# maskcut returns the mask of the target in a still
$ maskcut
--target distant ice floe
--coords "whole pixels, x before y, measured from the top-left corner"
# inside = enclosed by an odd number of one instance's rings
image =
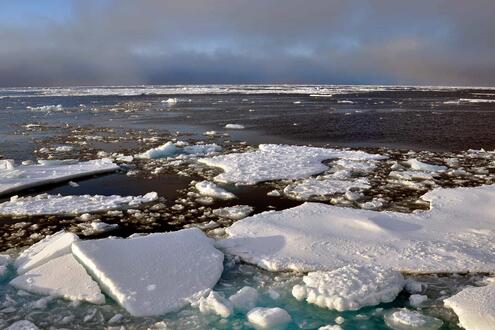
[[[114,195],[110,196],[94,195],[72,195],[68,196],[43,194],[32,197],[20,197],[14,196],[8,201],[0,204],[0,215],[30,216],[39,215],[74,215],[86,213],[91,213],[136,207],[144,203],[148,203],[157,200],[158,196],[156,192],[150,192],[143,196],[124,196]]]
[[[321,148],[302,146],[279,145],[271,144],[261,144],[258,151],[222,155],[201,159],[198,161],[209,166],[222,168],[224,172],[215,177],[215,181],[229,183],[233,183],[249,185],[265,181],[287,179],[302,179],[325,171],[329,168],[321,162],[325,160],[342,158],[350,160],[378,160],[387,158],[381,155],[371,154],[361,151],[355,151]]]
[[[436,189],[423,195],[423,199],[431,203],[431,210],[410,214],[394,212],[382,212],[338,207],[315,203],[308,203],[289,209],[277,212],[266,212],[238,221],[225,231],[230,237],[216,244],[226,252],[238,256],[245,261],[273,271],[292,270],[303,272],[321,270],[333,270],[349,264],[370,264],[403,272],[424,273],[453,272],[495,272],[495,245],[492,238],[495,233],[495,185],[472,188]]]
[[[175,143],[170,141],[166,143],[155,148],[150,149],[142,153],[133,156],[138,159],[157,159],[162,158],[173,157],[182,155],[187,156],[201,156],[213,154],[222,150],[222,147],[216,144],[201,144],[189,145],[185,142],[180,141]]]
[[[162,100],[161,103],[165,103],[169,105],[175,105],[178,101],[178,99],[176,98],[169,98],[166,100]]]
[[[56,105],[47,105],[43,106],[35,107],[28,106],[27,109],[34,112],[60,112],[64,111],[64,109],[62,105],[60,104]]]
[[[98,174],[118,171],[120,167],[108,159],[90,160],[92,161],[79,162],[74,160],[60,161],[53,160],[51,161],[41,161],[36,165],[23,165],[15,166],[13,161],[6,161],[0,162],[0,195],[11,193],[25,189],[47,184],[57,183],[71,180],[77,178]]]
[[[349,265],[330,271],[323,271],[311,272],[303,277],[303,284],[299,284],[293,287],[292,293],[295,298],[299,300],[305,300],[309,303],[318,305],[319,307],[337,310],[338,311],[357,310],[365,306],[372,306],[393,301],[402,290],[404,285],[404,279],[400,272],[375,266],[366,266]]]
[[[245,127],[243,125],[237,124],[226,124],[225,127],[227,129],[244,129]]]
[[[494,329],[495,325],[495,284],[491,284],[481,287],[467,287],[457,294],[449,298],[444,300],[444,306],[453,309],[459,319],[459,322],[462,327],[466,329],[489,330]]]

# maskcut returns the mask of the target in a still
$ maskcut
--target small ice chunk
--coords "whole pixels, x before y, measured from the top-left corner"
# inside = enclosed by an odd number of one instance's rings
[[[243,125],[237,124],[226,124],[225,127],[227,129],[244,129],[245,127]]]
[[[15,322],[5,329],[8,330],[39,330],[39,328],[33,323],[27,320],[21,320]]]
[[[150,149],[142,153],[136,155],[133,157],[140,159],[156,159],[160,158],[169,157],[175,154],[177,150],[177,149],[174,143],[169,141],[169,142],[155,148]]]
[[[62,297],[69,300],[85,301],[97,304],[103,304],[105,299],[98,285],[87,273],[83,266],[76,261],[72,254],[65,254],[67,255],[52,259],[38,267],[34,268],[19,276],[13,279],[10,284],[19,289],[38,294]]]
[[[195,188],[198,190],[201,195],[216,198],[216,199],[227,200],[236,198],[237,197],[233,194],[211,182],[207,181],[202,181],[195,184]]]
[[[455,295],[444,300],[444,305],[449,308],[453,309],[456,315],[458,316],[460,325],[465,329],[490,330],[495,328],[495,284],[491,284],[483,287],[467,287]]]
[[[29,106],[28,105],[27,109],[34,112],[49,112],[47,113],[54,112],[60,112],[64,110],[63,106],[60,104],[56,105],[48,105],[35,107]]]
[[[351,188],[368,189],[370,186],[368,180],[364,178],[358,178],[360,179],[346,181],[327,178],[322,179],[308,178],[298,183],[292,184],[284,188],[284,194],[292,198],[299,200],[307,200],[312,198],[310,197],[332,195],[338,193],[347,193]]]
[[[83,229],[82,232],[83,235],[88,236],[93,235],[100,234],[116,230],[119,227],[118,224],[110,224],[103,222],[95,221],[88,224],[79,224],[79,227]]]
[[[402,289],[404,284],[404,279],[400,273],[392,270],[374,266],[366,266],[348,265],[332,271],[323,271],[311,272],[303,278],[304,285],[296,285],[293,290],[293,294],[296,299],[301,300],[305,298],[308,303],[315,304],[323,308],[334,309],[339,311],[356,310],[366,306],[372,306],[385,302],[389,302],[393,301]]]
[[[448,169],[447,168],[446,166],[434,165],[425,163],[413,158],[406,161],[406,162],[411,168],[412,169],[417,171],[436,172],[442,172]]]
[[[218,145],[213,143],[214,144],[199,144],[188,146],[183,147],[183,152],[190,155],[208,155],[222,150],[222,147]]]
[[[406,309],[399,309],[386,314],[384,315],[385,322],[389,327],[395,330],[432,330],[439,329],[443,325],[442,321],[436,318],[422,314],[419,312]]]
[[[166,100],[162,100],[161,103],[165,103],[169,105],[175,105],[178,101],[178,99],[176,98],[169,98]]]
[[[133,316],[147,316],[160,315],[180,309],[207,292],[216,284],[220,277],[223,269],[223,254],[214,248],[212,240],[206,237],[202,231],[196,228],[191,228],[168,233],[159,233],[127,239],[121,239],[111,238],[78,242],[72,245],[72,251],[76,257],[88,270],[101,286],[102,290],[115,300]]]
[[[12,159],[0,159],[0,170],[10,170],[14,169],[15,165],[15,161]]]
[[[419,306],[423,303],[428,300],[428,297],[426,295],[414,294],[409,297],[409,302],[411,306],[415,307]]]
[[[55,151],[58,152],[69,152],[73,150],[74,148],[73,146],[69,146],[65,145],[66,146],[59,146],[55,148]]]
[[[90,213],[134,207],[144,203],[148,203],[157,200],[158,196],[156,192],[150,192],[143,196],[121,196],[115,195],[111,196],[93,195],[72,195],[68,196],[43,194],[32,197],[28,196],[19,198],[16,196],[9,201],[0,204],[0,215],[15,215],[19,216],[48,215],[75,215],[85,213]]]
[[[19,274],[23,274],[29,270],[39,266],[50,260],[61,256],[70,253],[71,244],[79,240],[75,234],[60,231],[45,238],[23,251],[15,261],[15,266]]]
[[[256,304],[258,297],[258,293],[256,289],[252,287],[246,286],[239,290],[233,295],[229,297],[229,299],[233,305],[236,310],[244,311],[244,312],[254,308]]]
[[[283,327],[290,323],[292,319],[290,315],[283,309],[278,307],[270,308],[257,307],[247,312],[247,317],[248,321],[257,327],[266,328],[278,328]]]
[[[194,306],[198,306],[200,312],[205,314],[209,313],[213,313],[218,315],[224,318],[228,318],[232,314],[233,308],[232,303],[228,300],[223,297],[217,292],[211,291],[207,297],[201,297],[197,303],[193,304]]]
[[[235,206],[216,209],[213,210],[212,213],[220,217],[234,220],[238,220],[242,219],[246,217],[254,211],[254,208],[248,205],[235,205]]]
[[[342,330],[342,327],[339,325],[328,325],[320,327],[319,326],[318,330]]]

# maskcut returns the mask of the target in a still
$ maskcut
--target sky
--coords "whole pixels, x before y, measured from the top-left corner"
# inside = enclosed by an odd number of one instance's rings
[[[162,84],[293,83],[316,84],[378,84],[495,86],[495,0],[214,0],[0,0],[0,87],[31,86]]]

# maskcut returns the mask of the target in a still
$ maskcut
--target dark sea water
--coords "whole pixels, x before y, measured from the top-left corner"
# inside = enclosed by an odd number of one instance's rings
[[[142,86],[138,87],[112,87],[40,89],[0,89],[0,158],[13,159],[17,162],[49,158],[62,159],[74,158],[84,160],[99,158],[98,152],[132,155],[174,139],[193,142],[217,143],[224,148],[224,152],[248,150],[262,143],[293,144],[332,147],[346,147],[384,153],[394,160],[401,161],[410,149],[425,159],[439,164],[470,149],[495,150],[495,89],[481,88],[455,88],[340,86]],[[152,218],[145,221],[126,216],[119,217],[98,216],[105,222],[119,224],[119,229],[110,234],[125,237],[137,232],[150,232],[176,230],[194,224],[217,219],[206,212],[213,208],[243,204],[254,206],[255,213],[270,210],[280,210],[299,205],[301,201],[266,194],[278,185],[260,184],[253,186],[224,186],[239,198],[234,201],[220,201],[201,207],[193,204],[187,194],[194,180],[210,178],[219,171],[182,164],[172,167],[160,164],[135,162],[123,163],[121,172],[76,180],[79,187],[63,184],[45,186],[22,192],[18,195],[35,195],[41,193],[69,195],[96,194],[138,195],[156,190],[167,208],[158,212],[142,210]],[[49,234],[61,229],[76,231],[79,219],[52,217],[16,218],[0,217],[0,251],[19,248],[40,239],[34,233]],[[339,313],[326,311],[286,298],[282,304],[296,316],[290,327],[312,329],[325,323],[330,325]],[[354,312],[343,313],[347,321],[345,329],[385,328],[382,308],[407,307],[407,299],[401,296],[393,303],[362,311],[363,317]],[[238,265],[224,274],[220,289],[228,293],[243,283],[259,285],[258,281],[277,282],[273,275],[245,265]],[[408,212],[421,207],[414,203],[426,190],[399,189],[383,192],[380,188],[380,173],[376,173],[372,194],[389,194],[387,209]],[[440,186],[472,186],[493,182],[494,170],[486,159],[468,158],[462,160],[465,168],[475,171],[484,167],[488,174],[465,181],[439,178],[436,183]],[[248,328],[241,319],[234,318],[230,323],[202,320],[194,323],[197,328]],[[446,322],[443,328],[456,328],[456,318],[432,302],[426,314],[438,316]],[[423,279],[432,285],[431,296],[440,296],[440,290],[455,290],[450,281],[432,277]],[[76,311],[75,328],[98,328],[103,326],[102,321],[81,322],[88,305]],[[58,324],[51,309],[34,318],[47,326]],[[129,328],[141,328],[159,320],[133,320],[127,318]],[[168,317],[173,329],[184,327],[179,314]],[[55,153],[52,148],[68,144],[75,149],[67,153]],[[0,295],[14,295],[9,286],[0,284]],[[228,123],[241,124],[246,129],[238,130],[224,129]],[[67,311],[67,304],[57,302],[53,308]],[[110,311],[126,313],[112,303]],[[109,310],[101,309],[102,318],[111,316]],[[157,175],[152,171],[162,166],[166,168]],[[171,207],[178,204],[185,205],[184,209],[176,210]],[[106,233],[86,238],[98,238],[110,235]],[[139,172],[135,175],[125,175],[128,170]],[[178,103],[163,102],[175,97]],[[204,135],[208,131],[216,131],[214,135]],[[8,196],[0,196],[0,201],[8,200]],[[242,267],[249,267],[249,272],[242,272]],[[231,222],[218,222],[227,227]],[[274,304],[268,298],[265,305]]]

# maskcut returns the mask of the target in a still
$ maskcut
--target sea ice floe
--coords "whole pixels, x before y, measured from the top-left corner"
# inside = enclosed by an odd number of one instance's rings
[[[406,162],[410,167],[413,170],[419,171],[434,172],[442,172],[447,170],[447,166],[435,165],[425,163],[413,158],[406,161]]]
[[[371,154],[361,151],[352,151],[301,146],[261,144],[258,151],[239,153],[235,153],[207,158],[201,159],[198,161],[210,166],[223,168],[224,172],[215,177],[215,181],[222,182],[228,182],[242,184],[255,184],[259,182],[265,181],[287,179],[302,179],[323,172],[329,168],[321,162],[325,160],[342,158],[352,160],[376,160],[385,159],[383,155]]]
[[[258,293],[256,289],[248,286],[244,286],[243,288],[239,289],[236,293],[229,297],[229,301],[231,302],[235,309],[241,311],[246,312],[254,308],[256,304],[258,297]]]
[[[275,329],[283,327],[289,323],[292,319],[290,315],[283,309],[278,307],[272,308],[257,307],[247,312],[247,317],[248,321],[254,325],[255,327]]]
[[[52,259],[38,267],[34,268],[19,276],[11,280],[10,284],[19,289],[38,294],[61,297],[65,299],[79,301],[85,301],[97,304],[103,304],[105,299],[98,285],[87,273],[83,266],[70,254],[65,255]]]
[[[70,180],[81,177],[104,173],[117,171],[120,167],[108,159],[101,159],[83,162],[71,161],[41,161],[36,165],[22,165],[10,168],[0,168],[0,195],[11,193],[17,191],[42,185],[56,183]]]
[[[159,315],[178,310],[207,293],[216,284],[220,277],[223,269],[223,254],[214,248],[212,239],[207,238],[199,229],[193,228],[167,233],[160,233],[126,239],[118,239],[112,238],[87,241],[80,241],[72,245],[72,252],[101,286],[102,290],[117,302],[133,316],[144,316]]]
[[[225,127],[227,129],[244,129],[245,127],[243,125],[237,124],[226,124]]]
[[[309,178],[293,184],[291,184],[284,188],[284,194],[291,198],[299,200],[308,200],[313,197],[322,196],[327,196],[339,193],[344,193],[354,188],[357,189],[366,189],[370,188],[369,181],[365,178],[360,178],[352,180],[337,180],[337,179],[322,177],[324,178]]]
[[[32,216],[37,215],[75,215],[85,213],[90,213],[134,207],[157,200],[158,196],[156,192],[150,192],[143,196],[122,196],[114,195],[110,196],[94,195],[72,195],[68,196],[43,194],[32,197],[20,197],[14,196],[8,201],[0,204],[0,215]]]
[[[39,328],[33,323],[27,320],[20,320],[15,322],[5,329],[8,330],[39,330]]]
[[[200,156],[209,155],[221,151],[221,146],[214,144],[206,144],[184,145],[181,140],[175,143],[170,141],[155,148],[150,149],[142,153],[133,156],[138,159],[155,159],[171,157],[182,156]]]
[[[43,106],[35,107],[28,106],[27,109],[34,112],[60,112],[64,110],[63,106],[60,104],[56,105],[47,105]]]
[[[216,209],[213,210],[212,213],[220,217],[234,220],[238,220],[242,219],[246,217],[254,211],[254,208],[248,205],[234,205],[236,206],[227,207]]]
[[[136,155],[133,157],[140,159],[155,159],[160,158],[169,157],[175,154],[177,149],[174,143],[170,141],[166,143],[155,148],[150,149],[142,153]]]
[[[303,277],[304,284],[299,284],[293,287],[292,293],[295,298],[299,300],[306,299],[307,303],[315,304],[323,308],[333,309],[338,311],[355,310],[359,309],[365,306],[371,306],[386,302],[390,302],[394,300],[402,289],[404,285],[404,279],[400,272],[375,266],[368,266],[349,265],[330,271],[323,271],[311,272]]]
[[[449,298],[444,300],[444,305],[449,308],[453,309],[459,319],[459,322],[462,327],[468,330],[486,330],[495,329],[495,284],[491,284],[483,287],[467,287],[455,295]]]
[[[419,273],[452,272],[495,272],[495,243],[492,238],[495,233],[495,184],[473,188],[436,189],[425,194],[421,197],[430,203],[430,210],[413,213],[383,212],[339,207],[316,203],[307,203],[287,210],[266,212],[252,216],[236,222],[226,230],[229,238],[216,242],[218,246],[228,253],[239,256],[245,261],[269,270],[294,270],[298,271],[331,270],[350,264],[372,264],[399,271]]]
[[[227,200],[236,198],[236,196],[235,195],[220,187],[214,183],[207,181],[202,181],[195,184],[195,187],[201,195],[211,197],[216,199]]]
[[[206,313],[211,313],[219,315],[220,317],[227,318],[231,315],[233,311],[233,307],[231,302],[223,297],[217,292],[211,291],[207,297],[201,297],[198,301],[191,304],[198,307],[201,313],[208,314]]]
[[[22,274],[49,261],[50,260],[64,255],[70,253],[72,243],[78,241],[78,237],[74,234],[61,231],[47,237],[26,249],[19,255],[14,264],[18,274]]]
[[[398,310],[394,310],[385,314],[384,319],[388,327],[395,330],[433,330],[438,329],[444,325],[442,321],[436,318],[429,316],[423,314],[419,312],[406,309],[400,309]]]

